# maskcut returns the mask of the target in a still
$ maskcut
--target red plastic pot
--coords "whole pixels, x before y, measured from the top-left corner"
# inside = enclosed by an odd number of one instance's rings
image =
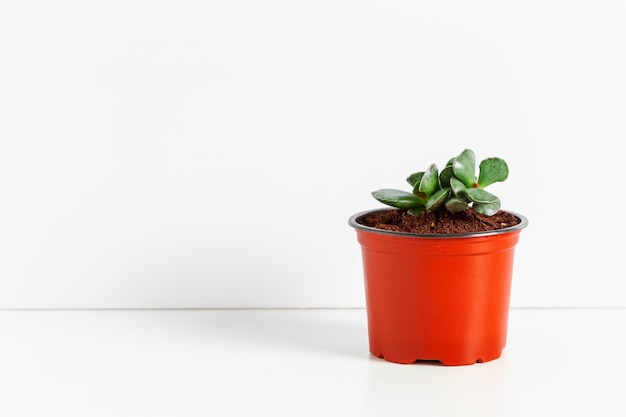
[[[422,360],[435,360],[447,365],[462,365],[489,361],[499,358],[506,343],[514,253],[521,229],[529,224],[523,216],[513,213],[520,221],[519,225],[495,231],[458,235],[424,235],[393,232],[360,225],[358,219],[372,211],[352,215],[348,223],[356,229],[358,241],[361,245],[365,283],[370,352],[375,356],[393,362],[407,364]]]

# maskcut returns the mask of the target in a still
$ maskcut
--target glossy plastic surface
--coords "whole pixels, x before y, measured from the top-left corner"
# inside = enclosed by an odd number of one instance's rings
[[[366,294],[370,351],[373,355],[394,362],[406,364],[421,360],[435,360],[447,365],[459,365],[490,361],[499,357],[506,343],[510,294],[515,246],[518,241],[521,228],[528,224],[522,216],[523,226],[502,231],[496,234],[475,235],[463,238],[420,237],[375,232],[357,227],[357,236],[362,249]]]

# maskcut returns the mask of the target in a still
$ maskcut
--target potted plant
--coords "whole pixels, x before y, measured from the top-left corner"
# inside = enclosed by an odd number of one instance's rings
[[[447,365],[462,365],[499,359],[506,342],[514,249],[518,241],[520,232],[529,223],[522,215],[500,210],[500,199],[484,189],[492,183],[506,180],[509,170],[505,161],[499,158],[487,158],[480,163],[477,177],[474,151],[467,149],[449,160],[440,172],[434,163],[425,171],[415,173],[406,178],[413,192],[390,189],[375,190],[372,194],[378,201],[394,208],[371,210],[350,216],[349,223],[355,229],[362,250],[370,352],[375,356],[393,362],[406,364],[421,360],[435,360]]]

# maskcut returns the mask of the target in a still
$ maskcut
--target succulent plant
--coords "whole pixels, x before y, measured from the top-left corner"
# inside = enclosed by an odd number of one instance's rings
[[[500,182],[506,180],[509,172],[507,164],[503,159],[494,157],[485,159],[479,164],[479,176],[475,177],[476,165],[475,153],[470,149],[465,149],[457,156],[449,160],[440,173],[435,163],[430,165],[427,170],[411,174],[406,180],[413,189],[412,192],[393,189],[383,189],[372,192],[373,197],[382,203],[397,208],[408,209],[408,214],[417,215],[424,211],[435,211],[444,208],[451,212],[459,212],[471,207],[477,212],[489,216],[493,215],[499,211],[501,203],[498,197],[484,190],[484,188],[495,182]]]

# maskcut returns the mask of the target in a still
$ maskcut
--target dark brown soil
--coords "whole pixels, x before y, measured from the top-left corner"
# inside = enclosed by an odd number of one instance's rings
[[[449,234],[472,233],[496,230],[516,225],[521,221],[510,213],[500,211],[492,216],[481,215],[470,208],[462,212],[452,213],[446,210],[441,210],[437,212],[424,212],[417,216],[409,215],[406,210],[394,209],[374,212],[359,218],[359,224],[380,229],[401,232],[425,234]]]

